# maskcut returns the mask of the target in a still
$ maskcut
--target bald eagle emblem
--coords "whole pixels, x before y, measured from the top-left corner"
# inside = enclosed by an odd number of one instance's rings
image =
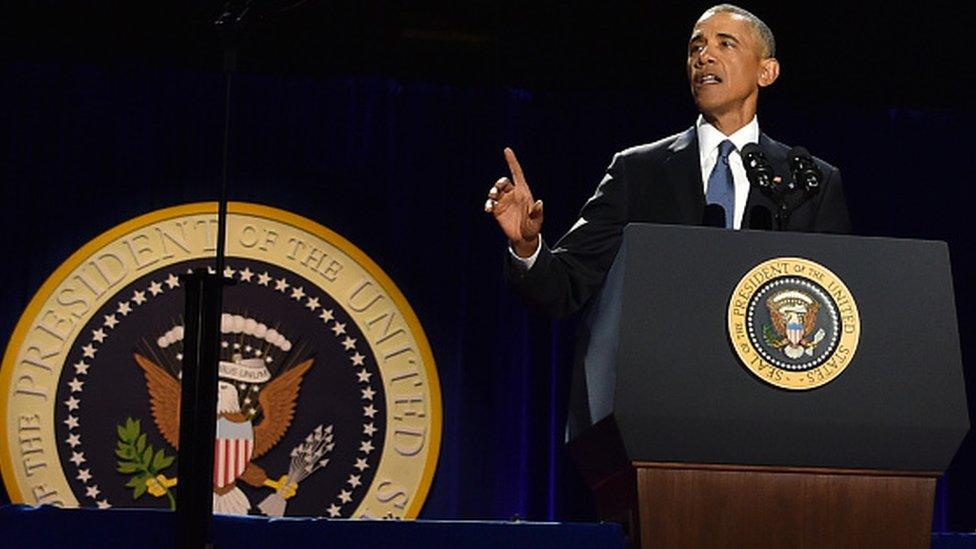
[[[825,335],[825,330],[816,328],[817,314],[821,305],[807,293],[793,289],[777,292],[766,300],[772,326],[764,324],[763,333],[766,344],[775,349],[781,349],[784,354],[791,359],[798,359],[806,355],[810,357]]]
[[[269,451],[282,439],[294,419],[296,404],[303,377],[314,364],[314,357],[292,364],[285,360],[292,344],[279,332],[256,320],[237,315],[223,314],[221,326],[222,336],[218,386],[213,481],[213,509],[215,513],[246,515],[251,509],[251,503],[237,484],[241,481],[255,487],[269,487],[276,491],[268,498],[276,503],[268,508],[263,502],[261,508],[268,514],[284,514],[284,500],[294,495],[300,478],[293,474],[282,475],[278,480],[271,480],[265,470],[254,462]],[[153,419],[162,437],[175,449],[179,450],[180,383],[177,375],[140,352],[134,352],[133,359],[145,376]],[[324,430],[319,425],[316,448],[306,457],[305,447],[294,449],[292,457],[311,458],[307,473],[328,464],[326,456],[333,448],[331,426]],[[157,346],[161,349],[182,342],[183,328],[177,325],[157,340]],[[176,484],[177,480],[160,476],[149,481],[149,491],[155,495]],[[283,364],[273,376],[268,366],[280,359]]]

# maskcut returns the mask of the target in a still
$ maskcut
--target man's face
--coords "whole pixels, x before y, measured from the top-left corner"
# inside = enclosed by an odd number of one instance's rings
[[[707,118],[714,118],[730,112],[750,110],[754,113],[758,99],[758,88],[772,83],[776,76],[770,73],[769,64],[777,62],[773,59],[763,59],[763,45],[756,31],[744,17],[720,11],[696,24],[689,42],[687,68],[692,94],[701,113]]]

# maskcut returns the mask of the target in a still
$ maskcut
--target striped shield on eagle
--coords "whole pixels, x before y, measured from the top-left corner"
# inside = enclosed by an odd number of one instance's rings
[[[786,356],[795,360],[812,353],[812,349],[818,344],[823,335],[823,329],[814,334],[816,326],[820,304],[809,295],[803,292],[791,289],[779,292],[770,297],[766,303],[772,326],[779,338],[775,341],[770,342],[774,348],[781,349]]]
[[[220,415],[217,420],[214,453],[214,462],[213,481],[214,487],[218,490],[233,484],[244,472],[250,462],[254,446],[254,433],[251,421],[234,421],[226,415]],[[225,385],[230,385],[221,381],[218,392],[226,391]],[[236,390],[233,395],[236,399]]]

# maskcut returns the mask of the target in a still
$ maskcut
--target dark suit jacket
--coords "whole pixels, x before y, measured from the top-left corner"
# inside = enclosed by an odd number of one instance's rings
[[[616,154],[596,192],[585,204],[575,226],[550,249],[544,243],[536,262],[530,270],[523,272],[508,262],[506,272],[509,282],[530,306],[553,316],[569,315],[582,307],[600,286],[619,248],[624,226],[632,222],[701,225],[705,206],[696,128],[692,128],[654,143],[635,147]],[[824,176],[820,191],[792,213],[785,228],[789,231],[846,233],[851,229],[839,169],[815,158]],[[775,173],[784,175],[789,173],[787,154],[790,148],[761,134],[759,144]],[[748,228],[749,212],[759,204],[775,212],[775,204],[756,188],[751,188],[741,228]]]

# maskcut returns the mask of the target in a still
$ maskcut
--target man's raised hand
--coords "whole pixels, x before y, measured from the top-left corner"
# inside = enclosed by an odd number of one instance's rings
[[[541,200],[535,200],[512,148],[505,147],[504,153],[512,178],[502,177],[488,190],[488,198],[485,203],[485,211],[492,214],[505,235],[516,254],[521,257],[529,257],[537,250],[543,219],[543,204]]]

